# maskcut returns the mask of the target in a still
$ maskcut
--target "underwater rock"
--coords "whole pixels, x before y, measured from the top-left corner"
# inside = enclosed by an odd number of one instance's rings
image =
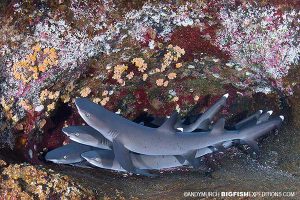
[[[288,121],[300,127],[299,112],[300,87],[299,52],[299,43],[296,38],[299,33],[299,4],[298,0],[278,1],[247,1],[243,0],[231,1],[123,1],[80,1],[76,0],[60,1],[36,1],[6,0],[0,2],[0,86],[0,149],[9,148],[19,153],[20,158],[32,163],[44,164],[43,157],[46,152],[69,142],[67,137],[61,131],[64,126],[82,125],[83,121],[78,115],[73,103],[75,98],[85,96],[113,112],[117,112],[131,120],[146,112],[153,116],[167,117],[174,109],[181,110],[183,115],[197,114],[202,113],[226,91],[230,93],[228,104],[219,116],[226,115],[226,121],[229,127],[259,109],[274,110],[274,114],[284,114]],[[286,142],[297,141],[299,134],[295,133]],[[194,104],[199,104],[200,108],[194,109]]]
[[[95,199],[95,194],[90,190],[83,187],[78,184],[73,180],[67,176],[56,173],[52,170],[44,168],[40,166],[35,166],[28,164],[22,163],[24,164],[11,164],[1,169],[0,181],[1,185],[0,190],[0,194],[1,198],[8,199],[34,199],[32,198],[44,199]]]

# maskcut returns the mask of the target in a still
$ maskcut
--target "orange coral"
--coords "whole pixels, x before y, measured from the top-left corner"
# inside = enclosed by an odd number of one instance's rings
[[[123,64],[121,65],[116,65],[114,68],[114,74],[112,78],[116,80],[117,80],[118,83],[122,85],[125,83],[123,79],[121,78],[124,71],[126,71],[128,68],[129,67]]]
[[[166,69],[173,61],[177,62],[179,58],[180,58],[185,54],[185,50],[181,48],[178,46],[174,46],[170,44],[169,46],[168,44],[168,49],[166,54],[164,55],[163,62],[161,65],[161,70],[162,72],[166,70]],[[179,65],[177,65],[176,68],[179,68]]]
[[[171,80],[176,78],[177,74],[173,72],[172,72],[168,74],[168,78],[171,79]]]
[[[164,82],[164,80],[162,79],[157,79],[156,82],[157,86],[163,86]]]
[[[80,94],[82,97],[86,97],[91,93],[91,89],[88,87],[83,88],[80,92]]]
[[[132,61],[133,65],[134,63],[135,65],[138,69],[138,71],[143,72],[147,69],[147,63],[144,63],[146,62],[142,59],[144,58],[134,58]]]
[[[33,52],[25,56],[25,59],[22,60],[13,64],[13,73],[14,77],[18,80],[20,80],[24,83],[29,83],[31,80],[39,78],[40,74],[45,72],[50,68],[57,65],[58,63],[58,57],[55,49],[53,48],[45,48],[42,52],[41,45],[37,44],[31,48]]]

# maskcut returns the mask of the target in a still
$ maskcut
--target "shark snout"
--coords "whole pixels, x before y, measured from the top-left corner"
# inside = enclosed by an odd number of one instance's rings
[[[62,132],[68,137],[72,140],[74,141],[78,141],[76,139],[79,135],[73,127],[66,127],[62,129]]]
[[[65,163],[65,162],[67,158],[67,156],[57,155],[57,153],[54,153],[50,152],[46,154],[45,159],[47,161],[49,161],[55,163]]]
[[[82,157],[86,160],[88,161],[92,161],[94,160],[98,162],[101,162],[101,160],[94,151],[89,151],[82,153],[81,156]]]
[[[75,105],[79,108],[83,108],[84,106],[85,105],[90,102],[86,99],[84,98],[76,98],[75,101]]]
[[[62,131],[65,135],[69,137],[71,135],[70,128],[68,127],[64,127],[62,130]]]
[[[89,101],[88,99],[84,98],[76,98],[75,100],[75,104],[78,110],[80,115],[84,118],[89,118],[90,114],[94,112],[95,110],[93,109],[95,105],[94,104],[94,103]]]
[[[54,162],[57,160],[51,156],[52,155],[46,154],[45,159],[45,160],[49,161]]]

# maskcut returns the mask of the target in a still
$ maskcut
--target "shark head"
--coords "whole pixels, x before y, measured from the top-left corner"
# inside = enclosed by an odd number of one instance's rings
[[[70,126],[62,129],[63,133],[68,136],[71,140],[79,143],[92,146],[97,147],[98,141],[98,139],[95,134],[92,134],[96,131],[97,133],[97,131],[90,127],[86,126]]]
[[[112,121],[110,117],[113,116],[110,112],[101,106],[92,102],[85,98],[76,98],[75,101],[76,106],[80,115],[88,125],[100,132],[105,138],[110,139],[112,138],[109,134],[109,131],[114,127],[109,127],[110,122]]]
[[[100,149],[98,150],[88,151],[81,154],[81,155],[85,160],[93,165],[100,167],[107,168],[108,168],[112,167],[114,159],[114,155],[113,151],[109,150],[100,150]]]
[[[55,150],[48,152],[45,157],[46,160],[49,161],[60,164],[65,164],[74,163],[73,161],[69,161],[70,157],[65,152],[57,151],[55,148]]]
[[[88,162],[94,165],[97,163],[100,165],[102,165],[101,159],[100,155],[99,157],[96,151],[87,151],[89,152],[85,152],[80,155]]]
[[[90,147],[86,147],[86,146],[75,143],[71,143],[60,147],[48,152],[45,157],[46,160],[49,161],[60,164],[70,164],[80,162],[83,160],[80,156],[80,154],[88,149],[90,150]]]

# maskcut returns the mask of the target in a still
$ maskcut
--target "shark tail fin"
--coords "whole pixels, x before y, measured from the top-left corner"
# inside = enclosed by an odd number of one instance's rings
[[[236,130],[237,129],[241,129],[257,124],[257,123],[259,119],[260,117],[261,119],[262,113],[264,111],[260,110],[256,112],[245,119],[244,119],[239,122],[234,126]]]
[[[258,124],[268,121],[270,116],[272,115],[273,111],[271,110],[263,114],[258,118],[257,123]]]

